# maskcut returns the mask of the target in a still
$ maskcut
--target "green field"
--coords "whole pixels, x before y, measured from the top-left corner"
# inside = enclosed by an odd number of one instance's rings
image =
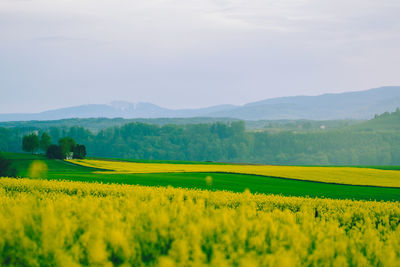
[[[115,161],[122,161],[140,163],[157,163],[176,164],[192,164],[211,165],[226,165],[227,163],[220,162],[206,161],[193,161],[173,160],[155,160],[137,159],[133,159],[115,158],[106,158],[106,160]],[[88,157],[88,159],[96,159],[105,160],[105,158],[92,157]]]
[[[400,189],[368,186],[358,186],[331,184],[326,183],[302,181],[291,179],[283,179],[252,175],[216,173],[166,173],[144,174],[118,174],[107,173],[103,174],[93,173],[96,169],[81,166],[58,160],[48,160],[44,156],[38,155],[11,153],[2,153],[5,157],[12,160],[13,167],[17,168],[19,177],[27,177],[29,167],[34,160],[40,160],[48,165],[48,172],[45,178],[49,180],[64,180],[109,183],[130,184],[152,186],[167,186],[216,190],[224,190],[236,192],[242,192],[247,189],[254,193],[276,194],[280,194],[288,196],[298,196],[321,197],[342,199],[381,200],[389,201],[392,200],[400,201]],[[208,186],[204,178],[208,176],[212,177],[212,185]]]
[[[169,160],[152,160],[136,159],[132,159],[110,158],[106,158],[106,160],[125,161],[129,162],[142,163],[155,163],[178,164],[196,164],[209,165],[207,164],[214,165],[222,165],[233,164],[231,163],[218,162],[206,161],[191,161]],[[358,165],[338,165],[333,167],[348,167],[364,168],[368,168],[386,170],[400,170],[400,166],[390,165],[374,165],[370,166]],[[325,167],[332,167],[331,165],[300,165],[303,166],[307,166],[314,167],[312,166]],[[105,158],[90,157],[87,159],[98,159],[105,160]],[[261,165],[259,164],[253,164],[256,165]],[[237,164],[241,164],[243,163],[239,163]],[[297,165],[292,165],[295,166]]]

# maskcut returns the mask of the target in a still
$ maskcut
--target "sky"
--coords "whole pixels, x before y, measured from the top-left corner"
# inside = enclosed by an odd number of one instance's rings
[[[195,108],[221,104],[242,104],[274,97],[298,95],[313,95],[363,90],[388,85],[400,85],[400,0],[158,0],[0,0],[0,113],[37,112],[57,108],[85,104],[108,103],[115,100],[134,102],[149,102],[168,108]]]

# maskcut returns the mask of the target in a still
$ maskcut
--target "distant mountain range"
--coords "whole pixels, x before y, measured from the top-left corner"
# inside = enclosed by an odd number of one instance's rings
[[[150,103],[131,103],[120,101],[116,101],[109,104],[94,104],[77,106],[46,111],[38,113],[20,113],[0,114],[0,121],[56,120],[70,118],[95,118],[99,117],[110,118],[176,118],[209,117],[213,118],[226,117],[247,120],[267,120],[290,119],[326,120],[349,119],[371,119],[374,115],[389,111],[393,111],[400,106],[400,86],[384,87],[362,91],[333,94],[327,94],[316,96],[298,96],[274,98],[246,104],[241,106],[229,105],[220,105],[197,109],[180,109],[176,110],[164,108]]]

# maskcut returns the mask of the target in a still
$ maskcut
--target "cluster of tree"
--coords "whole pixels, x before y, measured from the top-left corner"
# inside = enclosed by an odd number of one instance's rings
[[[127,124],[120,127],[112,127],[101,131],[95,134],[83,128],[70,128],[67,134],[82,143],[86,145],[92,156],[124,158],[151,159],[188,160],[234,162],[243,162],[273,164],[323,165],[327,164],[346,165],[381,165],[400,164],[400,135],[399,131],[387,132],[364,132],[348,130],[341,130],[307,133],[282,132],[278,133],[258,132],[245,132],[244,122],[234,122],[227,124],[222,123],[160,126],[138,123]]]
[[[38,151],[39,149],[43,151],[43,152],[47,151],[47,149],[51,144],[51,138],[49,134],[45,132],[43,132],[39,140],[39,137],[37,133],[38,132],[35,132],[24,136],[22,142],[22,147],[23,151],[34,153]]]
[[[69,137],[63,137],[65,138],[60,138],[57,145],[54,144],[49,146],[46,153],[47,157],[51,159],[63,159],[67,158],[82,159],[86,156],[86,148],[84,145],[76,144],[75,140]]]
[[[104,129],[117,126],[122,126],[129,123],[138,122],[149,124],[153,124],[161,126],[166,125],[176,125],[197,124],[204,123],[209,124],[217,122],[229,123],[241,120],[232,118],[219,118],[198,117],[194,118],[135,118],[131,119],[119,118],[76,118],[55,120],[43,121],[22,121],[0,122],[0,127],[6,128],[35,129],[49,129],[53,128],[64,129],[68,129],[72,127],[83,127],[93,132],[97,132]],[[280,120],[257,120],[245,121],[247,131],[248,130],[260,130],[273,132],[286,131],[294,131],[301,132],[322,130],[329,129],[338,129],[361,123],[361,120],[325,120],[321,121],[315,120],[296,119],[292,120],[286,119]]]
[[[91,156],[125,158],[148,159],[187,160],[260,163],[269,164],[302,164],[312,165],[325,164],[348,165],[400,165],[400,131],[364,131],[348,129],[298,133],[286,131],[277,133],[261,132],[250,132],[245,130],[244,122],[236,121],[225,123],[220,122],[182,125],[165,125],[161,126],[141,123],[131,123],[120,126],[107,128],[95,133],[81,127],[61,128],[51,128],[46,130],[53,140],[61,139],[68,136],[87,148]],[[31,132],[36,129],[24,128],[0,129],[0,149],[18,152],[18,148],[14,144],[26,130]],[[61,155],[65,156],[66,151],[73,152],[75,156],[84,154],[84,148],[72,145],[64,145],[70,142],[64,140],[51,150],[57,157]],[[39,134],[44,135],[39,128]]]
[[[116,126],[121,126],[126,124],[136,122],[159,125],[174,124],[178,125],[191,124],[205,123],[222,122],[226,123],[234,121],[239,121],[238,119],[230,118],[195,117],[193,118],[134,118],[130,119],[122,118],[77,118],[54,120],[49,120],[41,121],[37,120],[27,121],[18,121],[0,122],[0,127],[9,128],[24,128],[47,129],[54,127],[61,129],[63,128],[68,129],[72,127],[84,127],[90,131],[97,132],[103,129]],[[253,121],[249,121],[253,129]],[[263,125],[256,125],[260,128],[263,128]],[[262,124],[262,120],[257,123]]]
[[[77,144],[73,138],[69,137],[63,137],[58,140],[58,145],[52,143],[52,138],[46,131],[41,134],[40,140],[37,133],[32,133],[24,136],[22,140],[22,147],[23,151],[34,153],[40,149],[41,151],[45,152],[48,158],[53,159],[57,159],[74,158],[81,159],[86,156],[86,146],[79,144]]]
[[[375,114],[374,118],[377,119],[377,118],[381,118],[393,116],[400,116],[400,109],[398,106],[394,112],[385,112],[381,114]]]

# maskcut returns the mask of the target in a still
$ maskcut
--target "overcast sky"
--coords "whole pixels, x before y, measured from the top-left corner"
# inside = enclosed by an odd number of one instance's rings
[[[388,85],[400,85],[400,0],[178,0],[174,1],[162,0],[0,0],[0,113],[23,112],[35,112],[61,107],[83,104],[108,103],[114,100],[123,100],[133,102],[150,102],[169,108],[203,107],[218,104],[240,104],[279,96],[319,94],[361,90]]]

